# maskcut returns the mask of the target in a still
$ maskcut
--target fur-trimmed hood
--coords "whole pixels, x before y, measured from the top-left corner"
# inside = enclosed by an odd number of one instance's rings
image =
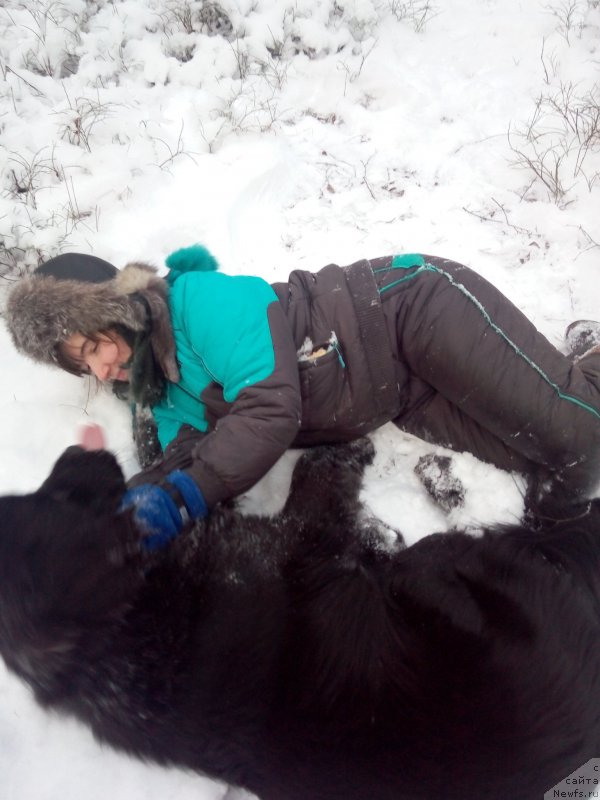
[[[148,331],[155,356],[167,379],[174,382],[179,381],[179,376],[168,304],[168,288],[166,282],[158,276],[154,267],[140,263],[130,263],[108,280],[93,282],[35,273],[19,282],[9,295],[6,312],[6,322],[16,348],[22,353],[39,362],[50,364],[57,364],[57,345],[75,333],[89,335],[121,325],[135,332]]]

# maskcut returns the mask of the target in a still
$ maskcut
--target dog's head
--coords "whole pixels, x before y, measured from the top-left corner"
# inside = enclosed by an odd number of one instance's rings
[[[52,702],[67,691],[74,649],[84,646],[93,658],[93,648],[99,648],[109,627],[118,623],[131,603],[142,576],[138,555],[138,536],[128,515],[118,514],[118,507],[125,488],[122,473],[113,456],[105,451],[88,452],[73,446],[61,456],[50,475],[37,492],[27,495],[0,498],[0,653],[8,666],[30,684],[41,702]]]

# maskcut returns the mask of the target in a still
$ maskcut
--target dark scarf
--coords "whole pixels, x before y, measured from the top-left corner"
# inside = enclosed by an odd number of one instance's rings
[[[129,381],[115,381],[113,385],[113,392],[122,399],[126,399],[142,407],[150,407],[159,402],[164,393],[167,379],[160,365],[155,352],[155,340],[152,336],[153,330],[153,321],[151,308],[145,297],[139,293],[131,295],[132,299],[143,307],[145,320],[143,330],[133,331],[123,326],[115,326],[132,350],[132,354],[128,363],[121,366],[129,370]]]
[[[151,406],[160,400],[164,392],[166,381],[164,373],[156,359],[151,345],[150,330],[135,332],[124,328],[118,331],[132,348],[132,357],[126,366],[129,370],[130,381],[113,381],[113,392],[117,397],[130,403],[132,410],[132,432],[141,469],[147,469],[162,458],[162,449],[158,439],[157,428],[151,412]]]

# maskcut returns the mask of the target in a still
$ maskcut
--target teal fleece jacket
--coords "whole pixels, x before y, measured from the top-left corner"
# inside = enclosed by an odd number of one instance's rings
[[[218,273],[193,272],[184,274],[174,273],[169,277],[171,318],[181,377],[179,384],[168,383],[165,395],[153,409],[158,428],[159,440],[163,449],[175,438],[182,424],[189,424],[204,432],[208,430],[205,405],[197,401],[212,381],[222,386],[225,401],[233,403],[244,388],[268,378],[274,372],[275,354],[268,323],[267,309],[277,298],[272,288],[260,278],[241,276],[236,277]]]

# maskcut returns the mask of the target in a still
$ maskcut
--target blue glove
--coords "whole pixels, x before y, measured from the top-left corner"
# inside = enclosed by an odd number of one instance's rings
[[[208,510],[203,496],[199,488],[190,476],[182,471],[178,470],[168,474],[163,485],[153,484],[143,484],[127,491],[122,499],[120,510],[134,509],[134,518],[137,523],[146,533],[143,543],[146,549],[152,551],[163,548],[181,531],[185,522],[206,516]]]

